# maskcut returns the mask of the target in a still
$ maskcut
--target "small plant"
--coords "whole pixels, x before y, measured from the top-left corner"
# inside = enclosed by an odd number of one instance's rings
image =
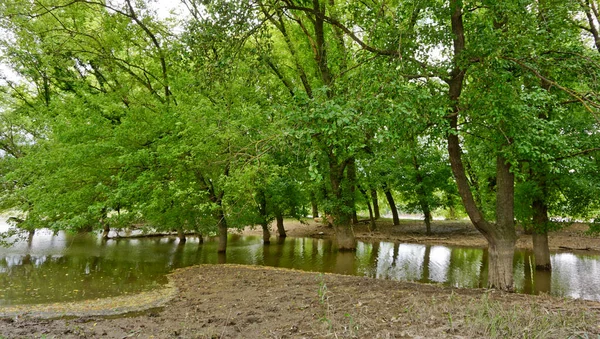
[[[327,300],[327,286],[324,279],[324,275],[322,273],[318,275],[319,283],[318,293],[319,299],[321,304],[325,304]]]

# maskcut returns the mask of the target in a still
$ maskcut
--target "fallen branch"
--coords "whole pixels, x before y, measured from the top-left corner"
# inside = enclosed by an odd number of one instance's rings
[[[432,237],[424,238],[418,238],[410,237],[411,236],[407,237],[417,242],[420,241],[432,241],[443,240],[447,240],[450,238],[446,237],[440,237],[436,238]]]
[[[559,249],[568,250],[588,251],[591,251],[595,249],[589,247],[581,248],[573,248],[565,246],[559,246]]]

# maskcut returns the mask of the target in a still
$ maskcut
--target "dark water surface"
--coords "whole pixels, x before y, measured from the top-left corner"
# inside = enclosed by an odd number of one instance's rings
[[[217,255],[216,240],[210,239],[200,246],[195,238],[190,238],[186,244],[180,246],[176,239],[151,238],[102,241],[97,235],[56,235],[38,232],[30,245],[25,240],[9,248],[0,248],[0,305],[59,302],[120,295],[154,288],[166,282],[165,274],[176,268],[200,264],[229,263],[281,267],[318,272],[330,272],[406,281],[428,282],[460,287],[485,287],[487,274],[487,253],[481,249],[384,242],[365,243],[359,242],[355,253],[337,252],[330,239],[288,238],[284,242],[263,246],[261,237],[230,235],[227,255]],[[525,293],[549,292],[555,295],[600,301],[600,255],[552,254],[553,273],[534,271],[532,253],[517,251],[514,263],[515,283],[518,291]]]

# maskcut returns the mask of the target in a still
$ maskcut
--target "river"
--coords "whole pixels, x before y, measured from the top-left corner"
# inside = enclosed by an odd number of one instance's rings
[[[290,238],[264,246],[261,237],[230,235],[227,255],[217,255],[215,239],[208,239],[201,245],[193,236],[184,244],[179,244],[176,238],[126,238],[104,241],[96,234],[69,235],[62,232],[54,236],[48,231],[38,231],[30,244],[24,240],[9,247],[0,248],[0,305],[43,303],[88,299],[132,293],[154,288],[166,282],[166,274],[177,268],[200,264],[220,264],[224,263],[281,267],[308,271],[360,275],[383,279],[441,284],[458,287],[473,288],[486,286],[487,268],[487,253],[484,249],[383,242],[358,242],[356,252],[337,252],[330,239],[302,238]],[[514,262],[515,285],[518,292],[535,294],[545,292],[558,296],[600,301],[600,256],[565,253],[552,253],[553,273],[536,271],[532,266],[532,253],[517,250]]]

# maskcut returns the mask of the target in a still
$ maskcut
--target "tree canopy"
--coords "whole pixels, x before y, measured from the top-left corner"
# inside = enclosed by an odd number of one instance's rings
[[[276,219],[306,215],[310,204],[331,217],[340,249],[352,250],[355,246],[352,225],[356,211],[377,202],[376,192],[394,193],[407,211],[422,211],[427,229],[434,210],[461,208],[490,243],[490,286],[511,290],[516,220],[532,230],[542,242],[552,228],[551,216],[596,219],[600,207],[598,153],[600,149],[599,45],[596,1],[539,1],[379,0],[374,1],[292,0],[212,1],[182,0],[180,17],[159,17],[150,1],[41,0],[0,3],[1,62],[19,76],[0,79],[0,149],[1,207],[22,213],[19,228],[85,231],[143,223],[157,229],[220,235],[220,252],[226,249],[227,229],[262,224],[268,242],[268,225]]]

